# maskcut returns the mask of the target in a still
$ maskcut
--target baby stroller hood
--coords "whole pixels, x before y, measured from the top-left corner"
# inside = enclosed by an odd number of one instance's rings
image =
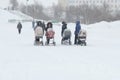
[[[52,31],[54,30],[52,28],[48,28],[47,31],[47,32]]]
[[[82,46],[86,46],[87,45],[86,40],[87,34],[86,30],[82,30],[84,29],[80,30],[78,37],[78,44],[80,44]]]
[[[81,37],[86,37],[87,35],[87,34],[86,30],[81,29],[78,36]]]
[[[46,37],[51,38],[53,38],[55,33],[52,28],[48,28],[47,32],[46,33]]]
[[[35,36],[43,36],[44,32],[43,34],[43,30],[42,27],[36,27],[35,32]]]
[[[69,29],[65,29],[63,35],[63,37],[70,36],[71,36],[71,31]]]

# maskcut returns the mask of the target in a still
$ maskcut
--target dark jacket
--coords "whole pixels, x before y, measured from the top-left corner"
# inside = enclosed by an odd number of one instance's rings
[[[44,29],[43,25],[41,21],[37,21],[37,24],[34,28],[35,31],[36,27],[42,27],[43,31]]]
[[[35,26],[35,21],[33,19],[32,24],[33,29]]]
[[[77,21],[76,24],[75,31],[75,35],[79,34],[80,30],[81,30],[80,21]]]
[[[45,23],[43,21],[42,25],[45,31]]]
[[[62,27],[61,36],[63,36],[63,33],[66,28],[67,30],[67,24],[64,22],[62,22]]]
[[[18,29],[22,29],[22,24],[19,22],[17,26]]]

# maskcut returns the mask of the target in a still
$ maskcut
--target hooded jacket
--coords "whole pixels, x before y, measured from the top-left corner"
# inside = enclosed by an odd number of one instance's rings
[[[79,34],[80,30],[81,30],[80,21],[77,21],[76,24],[75,31],[75,35]]]
[[[18,29],[22,29],[22,24],[19,22],[17,26]]]
[[[47,25],[46,30],[47,32],[48,28],[53,28],[53,26],[52,22],[48,22]]]

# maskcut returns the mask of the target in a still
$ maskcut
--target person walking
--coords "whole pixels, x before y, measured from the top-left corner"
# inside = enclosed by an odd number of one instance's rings
[[[20,21],[17,25],[18,33],[20,34],[21,33],[22,25]]]

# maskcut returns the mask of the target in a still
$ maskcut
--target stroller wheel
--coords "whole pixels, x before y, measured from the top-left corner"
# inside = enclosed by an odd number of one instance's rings
[[[69,45],[72,45],[72,43],[73,42],[69,41]]]
[[[81,45],[81,41],[79,39],[77,43],[77,44]]]
[[[35,40],[34,45],[40,45],[40,42],[36,41]]]
[[[84,46],[87,46],[87,43],[85,41]]]
[[[83,46],[85,44],[82,43],[79,45]]]
[[[56,46],[56,42],[53,42],[54,46]]]
[[[41,42],[42,46],[44,45],[43,42],[44,41]]]

